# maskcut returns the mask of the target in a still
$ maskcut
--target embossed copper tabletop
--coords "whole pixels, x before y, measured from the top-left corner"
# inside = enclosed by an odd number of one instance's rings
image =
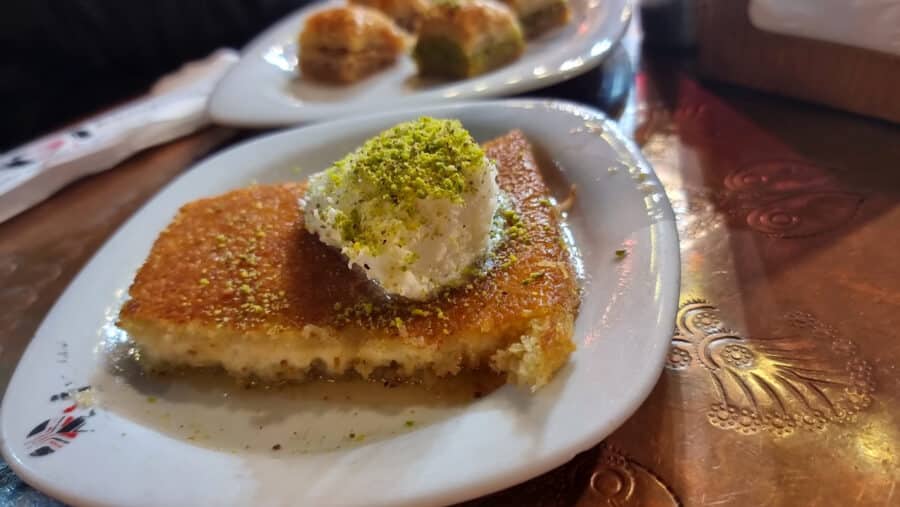
[[[522,485],[471,502],[467,505],[630,506],[791,506],[900,505],[900,368],[900,261],[900,127],[737,89],[701,84],[679,71],[650,61],[635,75],[625,110],[604,102],[639,143],[665,185],[677,215],[683,261],[681,306],[674,326],[669,360],[654,392],[634,416],[604,442],[561,467]],[[85,179],[0,227],[0,387],[4,387],[27,341],[62,289],[113,230],[160,187],[199,157],[227,144],[232,132],[215,127],[140,155],[109,172]],[[51,505],[56,502],[26,487],[5,466],[0,471],[0,500],[19,505]],[[549,93],[597,101],[596,88],[610,87],[610,81],[588,76]]]

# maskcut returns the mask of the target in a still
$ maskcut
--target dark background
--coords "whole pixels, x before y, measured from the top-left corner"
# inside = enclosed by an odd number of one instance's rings
[[[205,56],[219,47],[240,48],[255,35],[286,14],[312,0],[4,0],[0,5],[0,111],[4,115],[0,125],[0,153],[100,108],[140,94],[157,79],[187,61]]]

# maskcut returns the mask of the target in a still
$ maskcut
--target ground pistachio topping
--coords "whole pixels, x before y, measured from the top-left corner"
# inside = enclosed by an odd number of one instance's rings
[[[359,201],[375,204],[362,211],[355,207],[350,213],[337,214],[332,225],[340,232],[342,240],[374,253],[380,250],[385,238],[396,232],[393,227],[377,228],[363,226],[363,214],[369,220],[381,214],[397,215],[398,209],[403,216],[404,225],[410,229],[423,225],[424,218],[415,204],[422,199],[446,199],[454,203],[462,203],[466,192],[473,186],[473,177],[483,166],[485,158],[484,151],[458,121],[423,117],[417,120],[399,124],[366,141],[359,149],[336,162],[326,172],[328,185],[334,189],[352,180],[361,191]]]

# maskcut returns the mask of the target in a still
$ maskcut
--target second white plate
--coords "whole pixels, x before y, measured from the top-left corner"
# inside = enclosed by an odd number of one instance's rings
[[[344,86],[321,84],[298,77],[296,38],[307,17],[318,10],[345,4],[341,0],[312,5],[299,10],[260,35],[243,50],[241,59],[220,82],[210,101],[210,114],[219,123],[243,126],[267,127],[333,119],[348,115],[440,102],[511,95],[545,87],[575,76],[597,66],[624,33],[631,15],[630,0],[571,0],[573,14],[570,23],[528,43],[526,53],[516,62],[479,77],[453,82],[426,82],[418,79],[412,58],[404,57],[392,67],[355,84]]]

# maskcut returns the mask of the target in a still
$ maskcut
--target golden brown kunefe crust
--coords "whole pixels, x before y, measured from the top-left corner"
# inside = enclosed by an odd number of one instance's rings
[[[497,34],[503,35],[517,27],[518,21],[512,10],[504,4],[492,1],[476,0],[461,0],[457,2],[443,2],[435,4],[425,13],[419,33],[419,37],[427,37],[438,36],[454,40],[469,52],[473,51],[476,46],[486,38],[491,41],[490,35]]]
[[[304,51],[320,49],[345,50],[349,52],[368,50],[391,52],[397,54],[403,51],[407,42],[406,37],[385,14],[377,10],[361,6],[343,6],[324,10],[311,15],[306,21],[299,38],[302,59]]]
[[[496,255],[497,266],[486,275],[424,303],[379,304],[379,296],[363,275],[349,270],[343,256],[306,231],[298,201],[304,193],[304,184],[254,186],[185,205],[156,241],[144,266],[139,271],[120,314],[120,321],[161,321],[176,325],[189,324],[275,334],[286,328],[297,328],[309,324],[340,329],[350,327],[378,337],[402,340],[412,346],[439,346],[445,340],[474,335],[513,342],[525,331],[530,319],[560,315],[571,319],[578,306],[577,286],[566,246],[562,243],[556,210],[546,202],[548,190],[537,168],[529,143],[521,132],[514,131],[485,145],[487,155],[498,161],[500,186],[511,196],[526,233],[505,242]]]

